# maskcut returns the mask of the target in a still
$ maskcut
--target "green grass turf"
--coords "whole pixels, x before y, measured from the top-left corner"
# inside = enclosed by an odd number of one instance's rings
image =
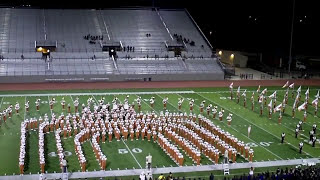
[[[8,119],[6,123],[1,122],[0,133],[0,175],[9,174],[19,174],[18,164],[20,129],[20,123],[25,119],[42,116],[42,118],[46,112],[50,118],[51,114],[48,102],[52,97],[50,94],[55,93],[66,93],[83,92],[87,93],[124,92],[181,91],[192,90],[196,93],[182,94],[171,93],[165,94],[131,94],[129,100],[131,102],[139,96],[143,99],[150,99],[153,95],[156,99],[154,110],[149,106],[149,102],[143,100],[142,105],[142,111],[154,111],[158,113],[163,110],[162,100],[165,96],[169,97],[169,103],[166,108],[173,112],[178,112],[177,106],[178,98],[184,97],[185,101],[182,105],[183,110],[189,114],[189,107],[187,98],[191,98],[195,99],[194,113],[200,114],[199,105],[202,100],[224,109],[225,109],[224,120],[221,122],[217,119],[210,118],[214,123],[232,134],[239,139],[252,146],[255,153],[254,161],[261,161],[318,157],[320,156],[319,148],[320,146],[317,141],[316,149],[306,142],[303,150],[303,154],[299,154],[297,149],[299,141],[307,141],[309,137],[308,133],[312,128],[312,126],[315,122],[319,127],[319,117],[313,117],[314,109],[309,103],[308,118],[307,122],[303,124],[303,135],[299,135],[298,140],[294,136],[294,129],[299,120],[303,120],[303,112],[296,112],[296,118],[291,117],[291,107],[293,103],[290,90],[288,105],[283,116],[282,125],[277,125],[278,113],[273,114],[272,119],[268,119],[267,114],[267,110],[265,109],[262,116],[259,115],[259,107],[257,101],[254,111],[251,111],[251,101],[250,103],[251,92],[247,94],[247,108],[243,108],[243,99],[241,98],[239,104],[228,99],[230,95],[227,88],[176,88],[174,89],[133,89],[111,90],[92,90],[30,91],[1,91],[0,94],[24,94],[47,93],[49,96],[35,97],[28,96],[14,97],[0,97],[0,110],[2,110],[10,104],[14,104],[18,101],[21,107],[20,114],[13,113],[13,117]],[[107,156],[107,169],[125,169],[140,168],[139,163],[143,168],[145,165],[145,156],[150,153],[153,157],[153,166],[161,167],[166,166],[177,166],[161,149],[156,143],[138,140],[130,141],[126,141],[126,146],[122,141],[118,142],[114,140],[111,143],[107,142],[101,145],[101,149]],[[27,140],[25,173],[37,173],[40,169],[39,165],[38,146],[38,135],[37,131],[32,131],[27,135]],[[48,154],[56,151],[55,139],[53,133],[45,134],[46,171],[51,172],[60,172],[59,158],[50,156]],[[66,158],[68,162],[68,170],[73,172],[81,170],[74,149],[73,138],[63,139],[62,137],[62,142],[64,150],[70,152]],[[87,170],[91,171],[100,169],[92,150],[90,142],[86,142],[82,146],[88,162]],[[52,112],[59,116],[63,111],[66,115],[66,110],[62,111],[60,102],[63,96],[55,96],[57,102]],[[103,96],[98,95],[94,96],[79,96],[80,106],[90,97],[94,97],[94,101],[99,99]],[[64,96],[66,103],[72,104],[71,111],[74,112],[73,101],[77,96]],[[132,152],[133,156],[129,153],[123,154],[119,154],[119,149],[129,149],[138,149],[138,153]],[[232,125],[228,126],[225,118],[229,112],[234,113]],[[317,91],[318,87],[312,87],[310,91],[310,103],[312,102]],[[36,98],[41,98],[41,102],[40,111],[36,111],[35,102]],[[281,102],[285,92],[283,91],[278,91],[277,105]],[[24,102],[30,100],[30,109],[27,114],[24,110]],[[280,136],[282,132],[286,133],[286,143],[280,144]],[[201,164],[213,164],[206,157],[202,156]],[[193,165],[192,160],[185,155],[185,165]],[[105,95],[106,102],[111,102],[115,95]],[[268,95],[281,87],[268,87]],[[252,125],[252,131],[250,137],[247,136],[247,129],[248,125]],[[242,157],[238,157],[236,162],[247,162]],[[117,95],[121,102],[125,99],[125,95]],[[304,100],[304,93],[307,87],[303,87],[301,100]],[[258,89],[255,87],[243,88],[248,91]],[[319,138],[319,131],[316,136]]]

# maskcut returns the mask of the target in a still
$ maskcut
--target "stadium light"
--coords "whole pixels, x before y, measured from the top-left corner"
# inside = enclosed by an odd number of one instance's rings
[[[221,56],[222,55],[222,51],[220,51],[217,53]]]

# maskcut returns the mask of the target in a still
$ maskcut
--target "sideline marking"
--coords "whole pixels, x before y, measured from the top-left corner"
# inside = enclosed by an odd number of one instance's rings
[[[51,94],[47,93],[39,94],[8,94],[0,95],[0,97],[13,97],[30,96],[49,96],[47,95],[54,96],[70,96],[68,95],[77,96],[88,96],[103,95],[101,96],[110,95],[126,95],[143,94],[172,94],[181,93],[179,94],[188,93],[196,93],[193,91],[163,91],[153,92],[149,92],[145,91],[147,92],[116,92],[98,93],[91,93],[93,92],[85,93],[59,93]]]

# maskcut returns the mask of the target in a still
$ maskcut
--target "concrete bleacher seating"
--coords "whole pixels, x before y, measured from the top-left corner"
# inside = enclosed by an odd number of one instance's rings
[[[195,46],[190,46],[192,45],[187,44],[187,47],[188,51],[201,52],[210,52],[210,49],[208,45],[205,41],[203,37],[199,32],[195,25],[193,23],[188,16],[188,14],[183,10],[173,10],[175,11],[169,10],[159,10],[159,12],[161,16],[166,23],[166,24],[170,31],[172,35],[175,34],[182,35],[182,37],[191,40],[195,42]],[[204,47],[203,49],[201,46],[202,44]]]
[[[119,76],[121,80],[144,79],[143,75],[154,74],[159,74],[160,79],[166,79],[165,74],[170,74],[170,80],[174,79],[173,74],[208,74],[216,73],[217,77],[208,75],[208,79],[223,79],[223,72],[212,57],[211,49],[198,29],[186,11],[182,10],[129,9],[88,10],[84,9],[30,9],[0,8],[0,55],[4,58],[0,62],[0,81],[3,82],[6,77],[19,76],[54,76],[54,78],[45,78],[56,80],[69,78],[60,78],[56,76],[74,76],[78,79],[101,80],[113,80],[112,76]],[[180,35],[195,42],[195,46],[190,46],[187,42],[185,50],[181,54],[181,58],[176,58],[174,52],[166,50],[166,42],[175,42],[173,34]],[[102,52],[101,42],[120,42],[124,47],[135,46],[135,51],[118,51],[116,60],[111,59],[108,52]],[[51,60],[45,60],[40,52],[35,52],[35,41],[56,41],[56,50],[51,52]],[[96,40],[94,45],[83,37],[89,34],[95,36],[103,36],[103,40]],[[77,77],[86,75],[91,78]],[[152,35],[147,38],[146,34]]]

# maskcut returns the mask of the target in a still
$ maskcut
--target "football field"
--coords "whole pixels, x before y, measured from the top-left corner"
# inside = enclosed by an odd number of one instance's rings
[[[303,111],[296,111],[295,119],[291,116],[294,99],[291,95],[291,89],[289,95],[288,104],[282,119],[282,123],[278,125],[278,112],[274,113],[271,119],[268,118],[268,110],[266,105],[261,116],[257,92],[255,96],[255,107],[252,112],[250,98],[253,91],[257,91],[257,87],[242,87],[241,92],[246,89],[247,93],[247,106],[243,107],[243,97],[239,98],[241,103],[237,103],[236,99],[230,100],[230,92],[228,88],[206,88],[174,89],[138,89],[104,90],[36,91],[16,91],[0,92],[0,112],[10,105],[15,105],[17,101],[21,107],[18,115],[13,108],[13,115],[4,123],[1,118],[0,125],[0,175],[5,175],[19,174],[18,160],[20,143],[20,123],[26,119],[44,117],[45,113],[50,117],[53,112],[58,116],[62,113],[67,114],[67,110],[62,110],[60,102],[64,97],[66,104],[71,104],[71,112],[75,112],[73,102],[78,96],[79,100],[79,112],[82,104],[86,104],[88,98],[92,97],[94,102],[98,104],[98,100],[104,97],[106,102],[111,102],[116,95],[122,103],[128,94],[130,103],[140,96],[142,100],[141,111],[146,112],[154,112],[158,115],[163,109],[162,99],[168,97],[167,109],[171,112],[178,112],[178,102],[180,97],[185,99],[182,105],[182,112],[190,113],[188,99],[195,99],[193,113],[200,114],[200,103],[205,100],[205,107],[210,104],[224,110],[223,122],[218,120],[218,116],[214,119],[204,111],[203,115],[209,118],[212,122],[242,141],[254,150],[253,162],[308,158],[320,158],[320,145],[318,139],[315,148],[309,142],[309,133],[312,129],[313,124],[319,125],[319,116],[314,116],[314,108],[311,103],[318,91],[319,87],[310,87],[310,94],[307,121],[302,125],[303,129],[295,139],[295,129],[299,121],[303,119]],[[152,154],[153,167],[163,167],[178,166],[154,141],[140,140],[116,141],[114,138],[112,142],[100,143],[100,147],[107,158],[106,170],[140,169],[145,167],[145,160],[147,155]],[[25,173],[37,174],[40,170],[38,144],[39,139],[38,131],[27,131],[25,167]],[[45,158],[46,164],[45,169],[48,173],[61,172],[54,133],[50,132],[45,135]],[[65,156],[68,163],[68,171],[76,172],[81,170],[74,146],[74,137],[65,138],[61,137]],[[87,171],[101,170],[94,154],[89,140],[81,145],[87,161]],[[271,95],[277,89],[277,105],[281,103],[286,90],[279,87],[268,87],[267,95]],[[184,166],[191,166],[195,163],[183,151],[184,159]],[[201,165],[215,164],[202,153],[201,158]],[[50,110],[49,101],[53,96],[56,100],[53,110]],[[229,113],[233,114],[231,126],[227,124],[226,118]],[[36,111],[35,103],[36,99],[41,99],[40,111]],[[244,157],[237,155],[237,163],[248,162]],[[150,97],[155,97],[155,103],[153,109],[149,104]],[[299,142],[304,142],[303,153],[299,154]],[[307,87],[302,87],[301,99],[304,100]],[[28,100],[30,104],[29,112],[25,111],[24,105]],[[285,143],[281,144],[281,135],[284,131],[286,135]],[[250,137],[248,137],[248,128],[250,124],[252,128]],[[223,162],[223,154],[220,154],[219,162]],[[319,138],[319,130],[315,135]]]

